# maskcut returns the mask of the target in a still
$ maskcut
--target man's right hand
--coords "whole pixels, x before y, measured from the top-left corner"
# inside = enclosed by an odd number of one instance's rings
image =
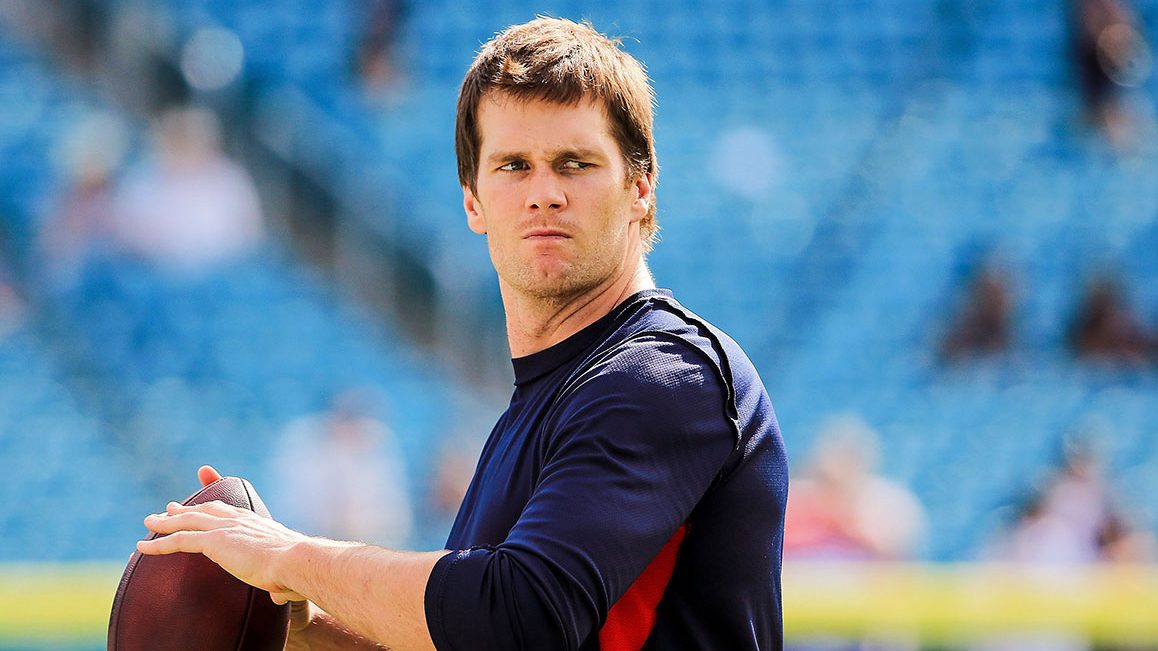
[[[385,647],[374,643],[352,632],[339,623],[313,603],[308,601],[293,601],[291,605],[291,614],[288,639],[284,651],[390,651]]]
[[[289,635],[284,651],[311,651],[311,646],[308,641],[307,629],[311,624],[312,612],[312,604],[308,601],[295,601],[290,603],[291,610],[289,628]]]

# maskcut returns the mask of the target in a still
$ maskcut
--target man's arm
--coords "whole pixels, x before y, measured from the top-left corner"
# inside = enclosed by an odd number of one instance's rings
[[[283,574],[296,593],[318,605],[324,612],[315,614],[311,621],[312,626],[340,634],[331,636],[340,644],[332,648],[350,649],[349,637],[340,633],[349,632],[397,651],[436,649],[427,628],[424,603],[427,582],[435,563],[448,552],[397,552],[374,546],[310,538],[282,558]],[[328,648],[311,636],[311,651]]]
[[[187,552],[204,554],[243,582],[269,591],[276,602],[310,600],[341,623],[341,627],[319,614],[319,644],[326,637],[338,637],[342,626],[359,636],[398,651],[435,648],[427,629],[424,605],[426,582],[436,561],[447,552],[396,552],[366,545],[312,538],[289,529],[271,519],[219,502],[188,506],[171,503],[164,514],[151,515],[144,521],[149,530],[168,535],[138,544],[138,550],[148,555]],[[349,648],[349,639],[340,648]],[[329,628],[334,635],[322,632]]]

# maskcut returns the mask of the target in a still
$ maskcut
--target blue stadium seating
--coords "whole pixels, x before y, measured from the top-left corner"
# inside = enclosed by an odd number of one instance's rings
[[[30,51],[27,45],[5,35],[0,41],[0,92],[21,98],[0,118],[0,153],[3,157],[0,199],[8,248],[18,258],[23,288],[31,299],[26,330],[0,340],[0,448],[13,466],[3,479],[4,504],[0,506],[0,560],[119,559],[142,532],[139,519],[167,501],[193,492],[196,463],[213,462],[226,472],[250,477],[259,485],[273,484],[269,462],[281,429],[293,419],[323,409],[336,393],[353,387],[377,388],[394,408],[389,415],[414,474],[414,494],[421,497],[443,433],[460,427],[455,418],[471,419],[478,402],[435,363],[402,344],[402,335],[376,319],[276,245],[247,260],[194,281],[173,282],[140,262],[95,256],[78,286],[64,291],[49,286],[39,265],[35,242],[61,183],[51,155],[71,124],[101,103]],[[437,546],[444,531],[421,531],[414,544]]]
[[[1063,341],[1066,325],[1089,276],[1105,266],[1119,271],[1140,314],[1158,315],[1158,149],[1151,145],[1123,158],[1077,125],[1078,104],[1068,60],[1066,3],[1044,0],[933,3],[926,0],[733,0],[708,6],[688,0],[665,3],[558,0],[537,6],[538,13],[590,19],[599,29],[624,36],[626,48],[647,63],[657,89],[662,241],[649,260],[659,282],[734,335],[751,353],[773,394],[794,462],[806,458],[820,421],[834,412],[860,411],[884,437],[883,471],[910,484],[932,514],[924,556],[938,561],[970,557],[1002,523],[1007,511],[1051,467],[1065,435],[1092,422],[1108,433],[1106,455],[1116,484],[1150,526],[1158,525],[1143,499],[1158,488],[1158,381],[1153,372],[1094,368],[1072,361]],[[393,383],[413,354],[380,345],[396,337],[365,317],[333,318],[333,305],[343,305],[318,279],[295,277],[298,263],[274,251],[200,288],[160,288],[116,266],[56,323],[106,380],[123,388],[120,403],[160,405],[177,414],[165,440],[169,456],[193,458],[206,423],[231,422],[209,446],[225,447],[235,432],[251,432],[258,450],[288,415],[316,406],[329,389],[353,380],[384,384],[400,404],[433,406],[431,395],[458,395],[439,378],[417,373]],[[324,171],[327,182],[353,196],[389,195],[389,210],[363,210],[356,215],[459,267],[475,290],[491,277],[483,245],[463,227],[453,154],[454,101],[458,83],[478,46],[499,28],[531,17],[523,3],[437,0],[408,7],[396,58],[406,80],[386,98],[367,97],[349,71],[361,19],[355,2],[172,0],[163,4],[182,36],[208,24],[235,29],[246,49],[246,74],[273,116],[302,110],[292,152]],[[0,96],[28,95],[31,106],[0,102],[0,204],[8,227],[29,234],[36,194],[52,183],[37,154],[67,116],[76,89],[25,72],[22,50],[0,39]],[[1010,268],[1015,300],[1014,352],[1000,359],[946,367],[935,354],[971,270],[986,251]],[[763,194],[743,195],[718,176],[720,140],[737,130],[763,135],[779,173]],[[400,428],[420,433],[407,450],[422,465],[422,440],[442,425],[399,408]],[[1158,74],[1127,98],[1152,113]],[[1158,32],[1158,2],[1138,0],[1139,14],[1152,35]],[[202,328],[191,315],[208,311],[227,315]],[[318,365],[321,342],[332,342],[335,362]]]

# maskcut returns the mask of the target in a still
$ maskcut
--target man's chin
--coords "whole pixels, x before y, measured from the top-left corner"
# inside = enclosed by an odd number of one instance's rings
[[[518,269],[516,273],[505,276],[507,286],[525,296],[538,300],[549,301],[553,303],[564,302],[595,289],[606,280],[606,276],[602,277],[591,268],[586,266],[578,266],[553,256],[544,256]]]
[[[545,274],[528,280],[522,287],[524,293],[534,298],[554,302],[565,301],[582,294],[592,288],[593,284],[582,279],[564,275],[551,275]]]
[[[539,283],[527,287],[524,293],[534,298],[545,301],[558,302],[564,302],[583,293],[588,288],[570,283]]]

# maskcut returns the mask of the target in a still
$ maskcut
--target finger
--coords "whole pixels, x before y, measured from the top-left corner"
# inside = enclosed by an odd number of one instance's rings
[[[297,604],[305,602],[305,597],[293,591],[287,592],[270,592],[271,599],[275,604],[282,605],[289,603]]]
[[[202,465],[197,472],[199,481],[201,482],[202,486],[206,486],[222,478],[222,476],[216,469],[209,465]]]
[[[137,541],[137,550],[143,554],[152,555],[170,554],[177,552],[202,553],[205,534],[201,532],[181,531],[167,536],[150,540]]]
[[[149,530],[162,534],[169,534],[179,531],[206,531],[219,528],[225,525],[225,521],[221,518],[207,513],[197,512],[186,512],[173,515],[163,515],[155,514],[147,516],[144,520],[144,524]]]
[[[235,507],[218,500],[204,502],[199,504],[187,505],[180,504],[176,502],[169,502],[166,507],[166,511],[169,515],[173,515],[191,512],[197,512],[208,513],[223,517],[228,517],[247,512],[246,510]]]

